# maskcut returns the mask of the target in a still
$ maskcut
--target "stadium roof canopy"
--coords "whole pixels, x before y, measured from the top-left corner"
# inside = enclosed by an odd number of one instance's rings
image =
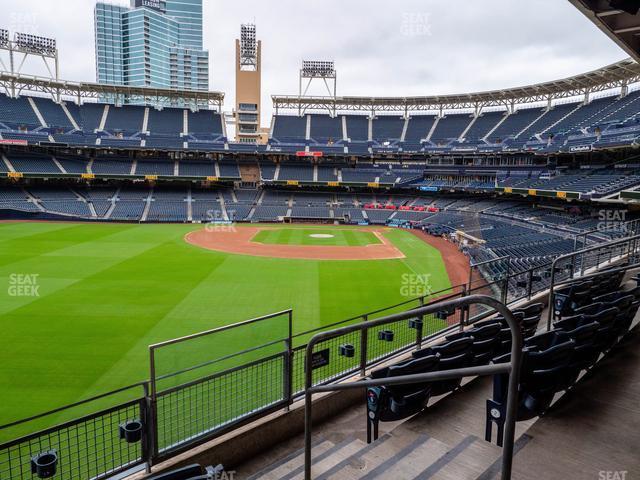
[[[615,3],[610,0],[570,0],[570,2],[622,48],[633,58],[637,61],[640,61],[640,15],[637,14],[639,3],[637,0],[630,0],[618,2],[620,4],[629,10],[629,11],[614,7]],[[635,10],[636,14],[630,12]]]
[[[83,99],[100,99],[107,98],[111,101],[128,100],[139,100],[143,103],[162,105],[180,104],[193,105],[208,105],[216,107],[221,110],[224,102],[224,93],[219,92],[167,89],[160,88],[106,85],[95,83],[73,82],[42,77],[13,74],[6,72],[0,72],[0,87],[7,95],[15,97],[25,92],[34,92],[46,94],[57,100],[63,97],[72,98],[81,103]]]
[[[586,95],[618,88],[625,88],[630,84],[640,82],[640,64],[630,58],[594,71],[559,80],[522,87],[474,93],[434,96],[409,97],[325,97],[285,96],[273,96],[272,100],[276,113],[281,109],[297,109],[301,112],[308,110],[326,110],[333,111],[340,110],[363,111],[396,111],[401,112],[427,110],[473,109],[502,106],[511,109],[515,108],[515,105],[548,101]]]

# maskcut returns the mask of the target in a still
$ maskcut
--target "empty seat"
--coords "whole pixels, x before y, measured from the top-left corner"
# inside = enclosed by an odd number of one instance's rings
[[[600,324],[594,344],[599,353],[603,353],[609,349],[617,339],[616,319],[619,312],[617,308],[608,308],[597,313],[590,315],[585,315],[585,321],[596,321]]]
[[[574,353],[570,365],[568,383],[573,384],[578,377],[581,371],[592,367],[598,359],[600,353],[595,346],[596,336],[601,325],[597,321],[593,321],[591,317],[585,318],[584,314],[564,319],[554,324],[555,329],[566,332],[569,337],[575,342]]]
[[[378,438],[378,422],[395,421],[400,420],[416,414],[426,407],[431,394],[432,383],[426,382],[425,383],[371,387],[367,389],[368,443],[372,441],[372,432],[374,441]],[[431,372],[437,370],[439,359],[437,355],[429,355],[416,359],[409,360],[398,364],[373,371],[370,376],[374,379],[387,378]]]
[[[470,364],[472,366],[487,365],[498,352],[500,346],[501,340],[500,334],[503,326],[498,322],[494,322],[476,326],[468,331],[451,335],[446,337],[447,341],[453,341],[458,339],[467,337],[472,339],[472,358]]]
[[[473,338],[466,336],[425,349],[413,353],[414,358],[421,358],[432,355],[439,355],[438,371],[442,371],[469,367],[473,359]],[[445,380],[432,383],[431,395],[436,396],[443,395],[456,389],[460,386],[462,378]]]
[[[518,403],[516,420],[520,421],[530,419],[540,415],[550,406],[556,393],[567,388],[572,372],[571,368],[575,347],[575,343],[565,331],[551,331],[526,340],[523,352],[523,360],[520,376]],[[493,399],[487,401],[487,421],[486,440],[491,441],[493,423],[498,424],[498,445],[502,446],[503,431],[509,375],[494,375]],[[505,363],[510,361],[510,353],[494,359],[494,363]]]

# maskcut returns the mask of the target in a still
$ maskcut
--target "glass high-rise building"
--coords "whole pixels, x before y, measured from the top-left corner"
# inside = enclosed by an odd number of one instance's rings
[[[130,8],[99,1],[95,8],[96,77],[99,83],[108,84],[207,91],[209,87],[209,54],[203,47],[203,23],[202,0],[131,0]]]

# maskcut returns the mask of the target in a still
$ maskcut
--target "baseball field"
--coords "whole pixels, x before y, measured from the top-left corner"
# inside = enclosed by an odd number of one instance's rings
[[[290,308],[293,308],[293,332],[302,332],[411,298],[421,291],[420,283],[434,292],[450,287],[451,282],[440,251],[410,232],[383,228],[318,226],[239,226],[213,233],[223,238],[217,243],[199,225],[166,225],[25,223],[0,223],[0,363],[0,425],[148,378],[149,370],[147,345]],[[243,344],[226,346],[240,350]]]

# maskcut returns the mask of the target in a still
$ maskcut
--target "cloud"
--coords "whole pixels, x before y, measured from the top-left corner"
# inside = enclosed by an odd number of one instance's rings
[[[232,109],[234,101],[234,44],[241,23],[253,22],[257,24],[258,36],[263,42],[263,106],[265,113],[271,114],[271,94],[298,94],[298,70],[303,59],[335,60],[338,71],[338,95],[424,95],[469,92],[517,86],[560,78],[594,69],[625,58],[626,54],[566,1],[548,0],[485,0],[481,2],[466,0],[400,0],[393,2],[382,0],[270,0],[245,0],[239,1],[205,0],[205,45],[210,50],[211,68],[211,88],[227,93],[226,109]],[[66,0],[62,2],[48,2],[41,0],[0,0],[0,7],[12,30],[31,29],[42,35],[57,38],[61,52],[61,75],[64,79],[95,81],[93,16],[94,0]],[[311,93],[323,94],[323,88]]]

